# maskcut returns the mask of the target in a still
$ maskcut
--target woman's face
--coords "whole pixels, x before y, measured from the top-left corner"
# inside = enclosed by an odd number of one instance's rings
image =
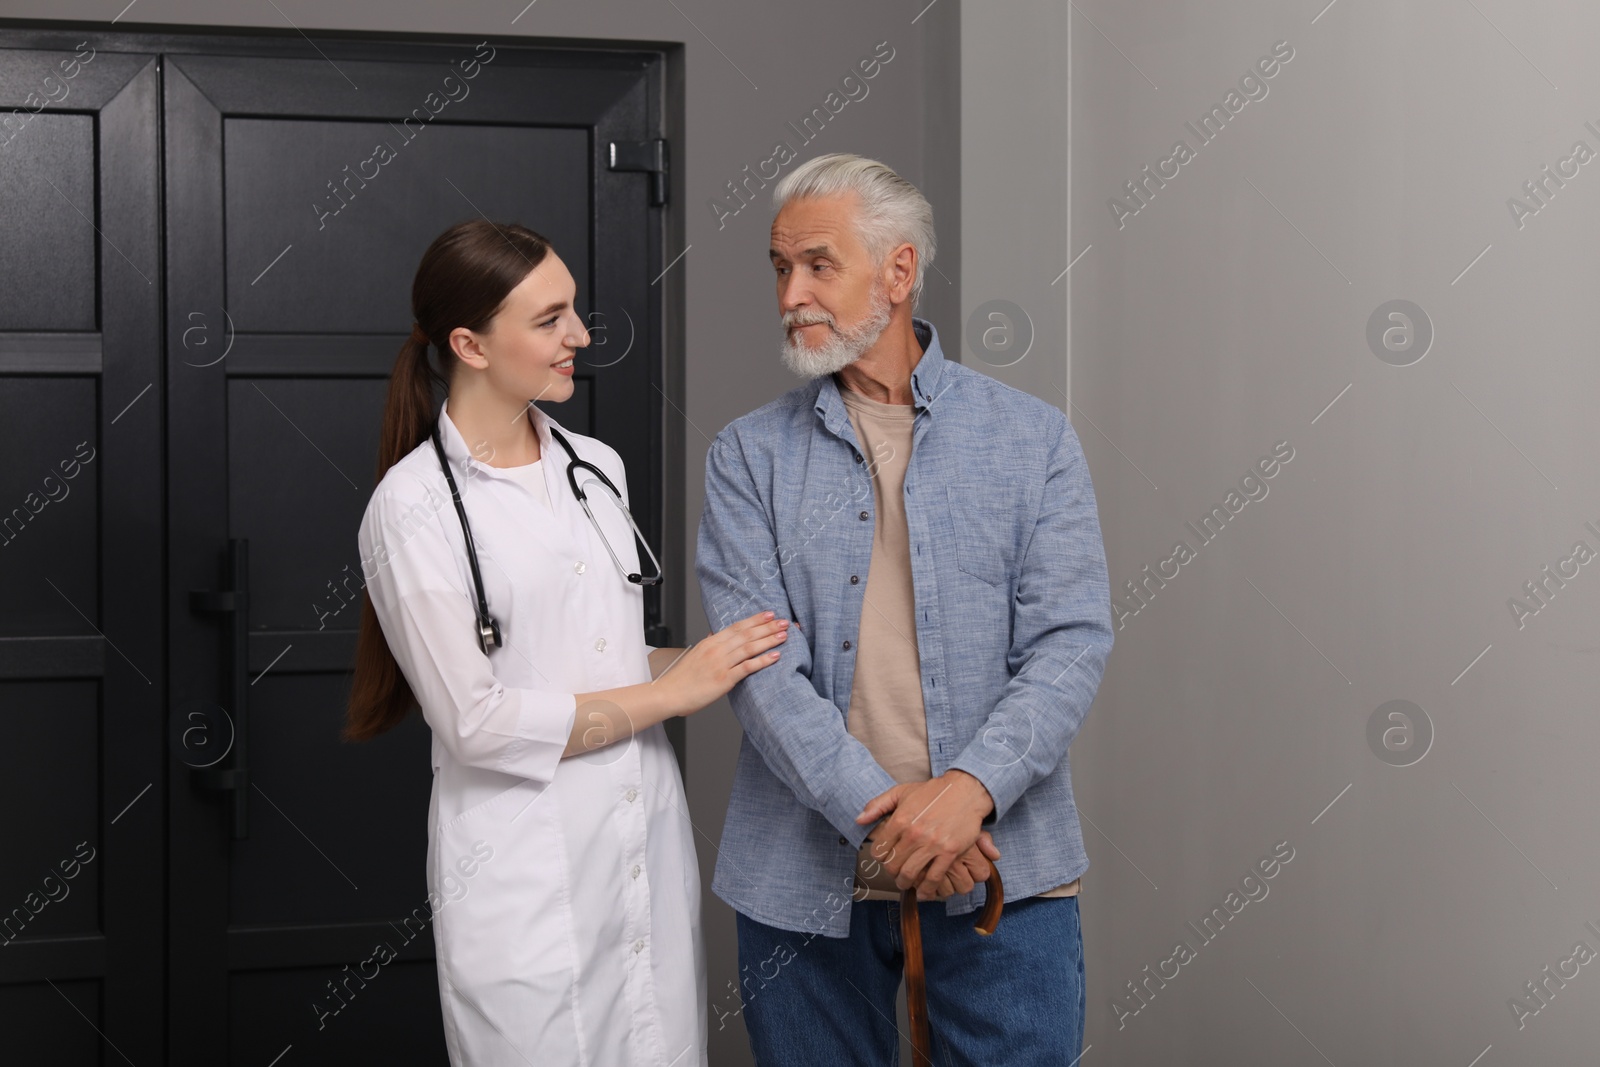
[[[488,360],[487,372],[497,390],[522,399],[564,402],[574,393],[575,351],[590,344],[589,334],[575,308],[576,283],[562,260],[552,251],[509,293],[503,306],[492,320],[489,332],[475,335]]]

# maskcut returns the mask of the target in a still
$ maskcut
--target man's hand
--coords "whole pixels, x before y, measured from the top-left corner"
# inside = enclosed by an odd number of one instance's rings
[[[993,808],[993,801],[980,781],[964,771],[952,770],[927,782],[898,784],[869,802],[855,821],[865,823],[888,816],[873,832],[874,845],[872,851],[896,878],[896,884],[903,889],[918,886],[920,899],[934,899],[939,895],[970,891],[973,882],[988,879],[988,860],[999,858],[990,839],[987,850],[978,847],[982,820]],[[958,860],[964,861],[958,870],[952,871]]]
[[[918,885],[918,899],[922,901],[941,900],[953,895],[969,893],[977,885],[987,882],[993,872],[989,861],[998,861],[1000,854],[989,833],[986,829],[980,835],[973,847],[956,859],[940,884],[934,887],[925,882]],[[867,876],[876,877],[876,869]],[[868,841],[876,844],[875,840],[869,836]]]
[[[1000,853],[986,829],[981,832],[975,845],[956,859],[939,886],[930,889],[926,881],[918,886],[918,899],[922,901],[931,900],[941,900],[953,895],[969,893],[976,885],[986,883],[992,873],[991,860],[998,860]]]

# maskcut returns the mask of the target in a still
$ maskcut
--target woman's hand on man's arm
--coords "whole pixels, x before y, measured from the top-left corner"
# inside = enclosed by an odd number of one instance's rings
[[[574,694],[575,712],[563,758],[579,755],[622,741],[671,717],[691,715],[726,695],[737,682],[778,661],[778,646],[786,639],[788,622],[769,611],[755,614],[724,627],[687,649],[652,648],[648,654],[653,677],[651,681],[590,693]]]

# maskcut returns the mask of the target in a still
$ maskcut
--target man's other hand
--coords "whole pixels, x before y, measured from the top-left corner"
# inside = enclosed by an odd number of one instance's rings
[[[989,862],[999,856],[981,821],[993,808],[993,801],[981,781],[964,771],[952,770],[927,782],[898,784],[869,802],[857,819],[858,824],[885,818],[872,834],[874,841],[872,852],[896,878],[896,884],[903,889],[917,886],[920,899],[939,899],[955,893],[968,893],[977,882],[986,881],[990,873]],[[986,847],[980,847],[980,833]]]

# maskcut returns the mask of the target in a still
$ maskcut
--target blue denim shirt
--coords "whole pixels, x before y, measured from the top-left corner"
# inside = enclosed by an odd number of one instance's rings
[[[945,358],[931,323],[912,319],[923,352],[911,376],[916,422],[903,485],[931,773],[961,768],[981,780],[996,804],[989,820],[1008,899],[1025,898],[1075,879],[1089,866],[1071,787],[1067,751],[1093,701],[1112,645],[1109,582],[1090,475],[1073,427],[1055,406]],[[854,822],[867,802],[896,783],[845,726],[874,530],[875,496],[869,472],[834,376],[827,374],[734,421],[718,434],[709,452],[695,568],[713,631],[765,609],[794,621],[778,661],[742,679],[728,695],[744,733],[711,889],[750,918],[785,929],[847,937],[856,854],[872,826]],[[947,915],[965,914],[982,905],[984,887],[947,899]]]

